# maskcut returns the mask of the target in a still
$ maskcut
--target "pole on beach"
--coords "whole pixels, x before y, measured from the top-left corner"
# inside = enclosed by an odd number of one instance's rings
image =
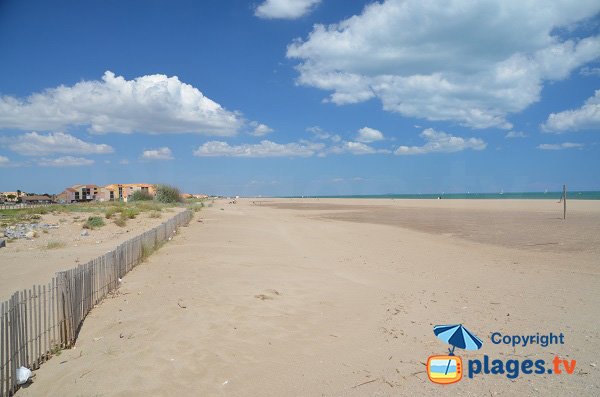
[[[566,215],[567,203],[566,205],[567,196],[566,185],[563,185],[563,220],[566,220]]]

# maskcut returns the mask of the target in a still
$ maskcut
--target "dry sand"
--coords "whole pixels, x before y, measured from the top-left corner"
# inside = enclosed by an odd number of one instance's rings
[[[241,396],[488,395],[598,395],[600,391],[600,270],[598,261],[600,202],[570,202],[569,220],[558,222],[562,207],[551,201],[526,201],[276,200],[256,206],[248,199],[234,205],[221,203],[201,213],[168,244],[125,278],[118,294],[92,311],[82,327],[75,349],[64,351],[38,370],[35,382],[17,393],[22,396],[101,396],[164,395]],[[524,375],[512,381],[501,375],[479,375],[445,387],[429,382],[423,364],[431,354],[445,354],[447,346],[432,334],[433,324],[463,323],[483,340],[482,350],[457,352],[466,360],[472,358],[552,360],[555,355],[578,361],[573,375]],[[564,333],[564,345],[513,347],[492,344],[488,336],[496,331],[506,334]]]
[[[46,233],[41,230],[37,232],[38,237],[30,240],[24,239],[18,239],[8,243],[6,247],[0,249],[0,300],[6,300],[15,291],[31,287],[35,284],[47,284],[57,271],[70,269],[87,262],[116,248],[119,244],[160,224],[182,209],[176,208],[161,211],[160,218],[150,218],[150,212],[143,212],[134,219],[129,219],[124,227],[119,227],[111,220],[105,220],[106,225],[96,230],[88,230],[89,236],[81,236],[82,226],[86,219],[93,214],[85,212],[76,212],[42,215],[42,219],[31,221],[58,225],[58,229],[48,229]],[[65,245],[51,250],[47,248],[49,242],[57,242]]]

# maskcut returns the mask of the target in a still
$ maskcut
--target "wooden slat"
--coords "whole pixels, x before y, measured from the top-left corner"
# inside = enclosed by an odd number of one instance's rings
[[[7,385],[7,379],[5,379],[5,364],[7,360],[5,359],[5,355],[7,351],[7,346],[5,346],[5,304],[3,301],[0,305],[0,397],[8,396]]]
[[[47,315],[47,295],[46,297],[47,292],[46,285],[44,285],[43,288],[43,314],[44,312],[43,319],[44,323],[43,328],[43,333],[44,335],[43,340],[44,344],[43,349],[43,360],[46,361],[47,359],[48,348],[49,342],[48,338],[49,336],[48,330]]]
[[[41,364],[41,358],[43,353],[42,350],[43,347],[42,342],[42,317],[43,319],[42,312],[42,300],[41,287],[42,286],[38,285],[38,297],[37,301],[38,309],[38,331],[37,329],[38,335],[38,369]]]
[[[34,326],[33,315],[34,308],[32,291],[30,288],[28,291],[27,303],[28,301],[28,316],[29,314],[28,323],[28,347],[30,354],[31,358],[29,362],[30,368],[34,368],[34,363],[36,359],[34,347],[35,330]]]
[[[56,287],[55,278],[53,277],[51,281],[50,307],[50,313],[51,335],[50,352],[53,352],[56,342],[56,315],[55,310],[56,306],[55,305]]]
[[[15,295],[13,294],[10,301],[9,314],[9,318],[10,348],[10,358],[11,362],[10,375],[11,381],[9,394],[13,393],[16,389],[16,371],[17,367],[16,350],[16,337],[15,326],[16,322],[15,309]]]

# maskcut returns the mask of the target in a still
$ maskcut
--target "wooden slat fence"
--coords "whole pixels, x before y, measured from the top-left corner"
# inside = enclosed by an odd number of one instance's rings
[[[186,210],[158,226],[119,245],[116,249],[75,268],[57,273],[47,285],[34,285],[31,289],[15,292],[7,301],[0,303],[0,397],[12,396],[18,388],[16,377],[17,368],[22,366],[35,370],[59,350],[71,347],[75,342],[80,328],[86,316],[96,304],[119,286],[119,281],[151,252],[173,235],[179,226],[187,224],[192,217],[192,211]]]

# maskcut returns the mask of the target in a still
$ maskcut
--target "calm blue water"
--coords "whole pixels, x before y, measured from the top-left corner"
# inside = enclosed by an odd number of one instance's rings
[[[341,195],[319,196],[303,196],[306,198],[310,197],[321,198],[375,198],[388,199],[392,198],[397,199],[436,199],[440,197],[443,199],[538,199],[559,200],[563,192],[506,192],[504,193],[450,193],[428,194],[396,194],[374,195]],[[571,191],[567,193],[567,199],[586,200],[600,200],[600,191]],[[293,196],[290,198],[300,198],[300,196]]]

